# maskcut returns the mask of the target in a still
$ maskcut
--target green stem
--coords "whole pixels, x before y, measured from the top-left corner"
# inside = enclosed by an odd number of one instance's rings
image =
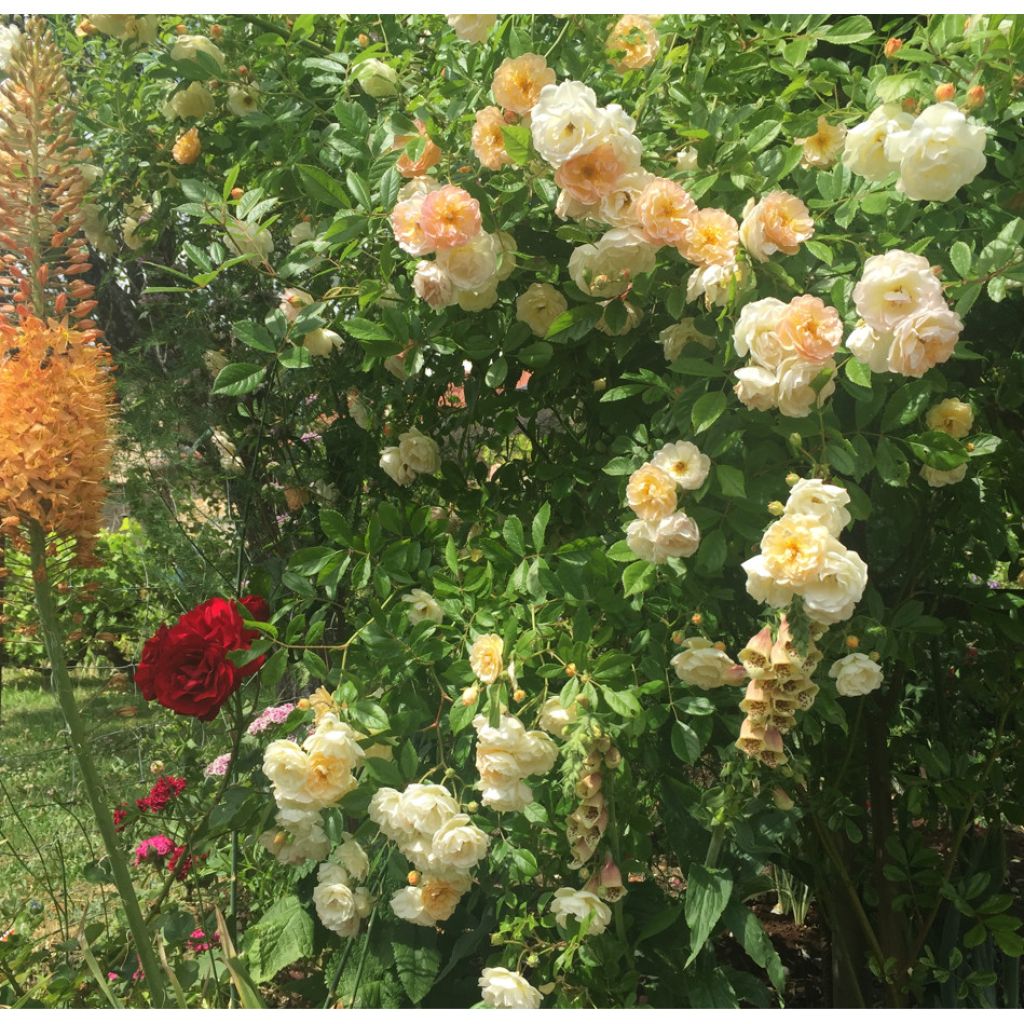
[[[144,973],[154,1007],[162,1008],[166,1003],[163,981],[127,866],[116,839],[112,817],[103,796],[99,777],[90,752],[87,734],[76,704],[64,654],[64,637],[48,575],[45,550],[46,540],[43,530],[37,523],[31,523],[30,530],[32,562],[35,597],[46,648],[51,664],[52,679],[68,726],[72,747],[79,765],[87,795],[110,861],[113,876]]]
[[[726,828],[724,824],[717,824],[713,828],[709,845],[705,860],[705,866],[711,868],[716,866],[726,835]]]

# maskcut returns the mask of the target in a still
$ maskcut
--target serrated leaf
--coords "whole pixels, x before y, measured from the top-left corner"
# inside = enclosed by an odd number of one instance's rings
[[[689,928],[691,951],[684,966],[689,966],[697,957],[716,926],[729,900],[733,886],[733,881],[724,870],[692,864],[687,873],[687,885],[684,908],[686,922]]]
[[[214,394],[235,397],[247,394],[259,387],[262,383],[266,376],[266,368],[250,363],[233,363],[227,365],[219,372],[212,389]]]
[[[694,433],[698,434],[710,428],[722,414],[728,405],[725,395],[721,392],[712,392],[703,395],[696,401],[691,412],[691,421]]]
[[[288,895],[277,901],[255,925],[250,925],[246,933],[246,957],[253,981],[260,983],[271,980],[278,972],[298,960],[313,955],[313,919],[295,895]]]
[[[973,257],[969,246],[962,240],[958,240],[951,245],[950,254],[950,260],[953,267],[962,278],[966,278],[970,271]]]
[[[534,517],[531,526],[531,537],[534,549],[538,554],[542,551],[545,539],[546,531],[551,515],[551,505],[546,501],[537,512]]]
[[[421,1003],[430,992],[441,966],[441,956],[437,948],[437,936],[432,930],[401,923],[396,927],[397,937],[393,939],[391,945],[396,971],[408,998],[415,1005]]]
[[[624,591],[624,596],[628,597],[646,590],[654,580],[655,574],[655,566],[649,562],[639,561],[627,566],[623,571],[622,580]]]
[[[296,168],[299,174],[300,184],[304,192],[313,199],[339,209],[351,209],[351,203],[342,184],[321,168],[314,165],[298,164]]]
[[[516,515],[511,515],[506,518],[502,528],[503,537],[512,551],[521,558],[526,556],[523,526],[521,520]]]

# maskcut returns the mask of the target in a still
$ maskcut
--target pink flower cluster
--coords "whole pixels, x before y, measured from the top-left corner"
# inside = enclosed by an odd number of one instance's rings
[[[208,764],[204,770],[205,777],[222,777],[226,775],[229,769],[232,757],[230,751],[220,755]]]
[[[153,813],[161,813],[167,805],[179,796],[186,787],[186,781],[183,777],[161,776],[153,786],[147,796],[136,800],[136,805],[140,811],[149,811]]]
[[[135,850],[134,866],[138,866],[144,863],[160,862],[175,850],[175,843],[165,835],[155,835],[141,841]]]
[[[254,719],[247,729],[248,735],[259,735],[271,726],[283,723],[295,707],[294,703],[286,703],[281,705],[267,708]]]

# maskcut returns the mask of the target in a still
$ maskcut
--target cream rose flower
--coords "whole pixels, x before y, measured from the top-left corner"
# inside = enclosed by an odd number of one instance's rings
[[[699,330],[693,318],[684,319],[663,329],[658,336],[658,342],[662,345],[666,361],[671,364],[680,357],[685,347],[692,342],[700,345],[705,348],[712,349],[716,347],[715,339]]]
[[[302,309],[314,302],[312,295],[304,290],[293,288],[286,288],[279,304],[279,308],[289,323],[294,321]]]
[[[322,860],[330,850],[330,841],[323,829],[319,810],[289,808],[278,812],[276,820],[279,827],[268,830],[259,837],[258,842],[281,863],[288,865],[298,865],[310,860]]]
[[[932,271],[929,262],[922,256],[896,249],[869,258],[865,263],[860,280],[853,290],[853,300],[859,315],[878,335],[884,335],[894,330],[903,319],[926,308],[945,308],[945,303],[940,282]]]
[[[701,452],[697,446],[687,440],[663,445],[652,457],[651,464],[664,471],[683,490],[697,490],[703,485],[709,473],[711,462],[710,458]]]
[[[745,262],[738,262],[721,265],[715,264],[696,268],[690,275],[687,281],[687,301],[692,302],[703,296],[706,308],[710,309],[714,306],[725,306],[733,299],[747,290],[752,280],[752,276],[749,264]]]
[[[521,812],[533,802],[533,791],[525,782],[518,781],[509,784],[500,786],[488,785],[481,785],[481,803],[495,811],[515,813]]]
[[[634,519],[625,528],[627,545],[636,556],[644,561],[654,564],[659,564],[656,560],[655,539],[657,522],[652,522],[642,519]]]
[[[382,449],[379,466],[398,486],[410,486],[414,481],[417,475],[402,457],[398,446],[390,446]]]
[[[239,117],[247,117],[257,112],[259,108],[259,88],[254,84],[246,85],[232,85],[227,88],[227,105],[230,112]]]
[[[765,560],[765,567],[775,581],[791,587],[799,587],[817,578],[822,572],[831,537],[830,532],[815,515],[789,514],[781,517],[770,525],[763,536],[760,547]]]
[[[374,793],[369,802],[367,813],[370,820],[377,824],[381,832],[389,839],[396,840],[400,837],[405,837],[408,831],[406,822],[399,814],[402,801],[402,792],[389,787],[382,787]]]
[[[698,525],[691,517],[682,512],[676,512],[653,523],[646,524],[650,530],[652,549],[648,560],[656,564],[664,564],[669,557],[684,558],[692,556],[698,549],[700,542],[700,534]],[[645,523],[644,519],[635,521]]]
[[[846,340],[846,346],[856,359],[869,366],[871,371],[877,373],[886,372],[888,368],[888,353],[892,343],[892,335],[888,332],[881,334],[865,323],[861,322],[859,326],[854,329]]]
[[[914,200],[948,201],[953,198],[959,188],[971,182],[985,167],[986,132],[983,126],[966,118],[953,102],[941,102],[928,107],[904,130],[890,133],[885,142],[885,155],[890,162],[899,164],[898,189]]]
[[[537,989],[530,985],[522,975],[500,967],[483,969],[479,982],[483,1002],[489,1007],[519,1009],[539,1009],[543,996]]]
[[[348,884],[349,878],[344,869],[334,863],[325,863],[320,865],[318,872],[318,883],[313,890],[313,900],[317,915],[324,926],[342,937],[352,937],[358,932],[361,920],[358,910],[355,894]]]
[[[762,553],[743,562],[741,567],[747,575],[746,588],[747,593],[758,602],[777,608],[787,606],[796,594],[796,589],[789,585],[778,582],[767,569],[766,560]]]
[[[637,212],[637,201],[647,186],[655,176],[641,168],[621,174],[607,194],[602,197],[598,206],[598,214],[603,221],[614,227],[625,227],[636,228],[639,223]]]
[[[415,886],[407,886],[394,893],[390,902],[390,906],[396,917],[416,925],[425,926],[433,926],[436,922],[424,906],[422,890]]]
[[[787,304],[776,298],[771,297],[744,304],[734,328],[733,341],[735,350],[740,357],[750,356],[758,365],[768,370],[776,370],[784,356],[789,355],[777,333],[777,329],[788,308]]]
[[[373,98],[383,98],[397,95],[398,75],[394,68],[378,59],[371,58],[360,62],[355,67],[352,73],[354,78],[366,94]]]
[[[554,70],[548,67],[545,58],[533,53],[524,53],[517,57],[505,59],[495,73],[492,83],[492,91],[495,101],[501,106],[521,116],[529,114],[537,102],[544,87],[555,83],[556,77]]]
[[[493,684],[503,672],[503,639],[496,634],[487,634],[477,638],[472,644],[469,657],[471,669],[480,681],[486,684]]]
[[[223,70],[225,65],[225,57],[222,51],[209,39],[200,35],[182,35],[177,37],[171,49],[170,55],[172,60],[189,60],[196,61],[196,53],[202,53],[209,57]]]
[[[819,298],[809,295],[801,295],[791,300],[776,325],[775,333],[783,350],[799,356],[808,362],[822,364],[831,359],[843,341],[843,326],[837,311],[832,307],[826,306]]]
[[[556,169],[569,159],[594,147],[608,135],[608,118],[604,110],[598,107],[594,90],[578,81],[567,80],[557,85],[551,84],[544,86],[531,112],[530,126],[534,147],[543,159]]]
[[[317,328],[304,335],[303,346],[313,357],[320,358],[327,357],[332,351],[343,348],[344,341],[338,333],[325,328]]]
[[[308,805],[316,802],[306,786],[309,766],[309,758],[299,745],[289,740],[278,740],[270,743],[265,750],[262,770],[269,780],[275,791],[275,799],[283,799],[298,804]]]
[[[512,162],[506,150],[504,135],[502,130],[506,123],[500,109],[494,106],[488,106],[476,112],[474,125],[471,134],[471,143],[474,153],[482,166],[490,170],[497,170]]]
[[[890,135],[907,130],[914,122],[914,116],[902,110],[899,103],[889,103],[876,108],[866,120],[848,132],[845,141],[842,159],[844,164],[854,173],[873,181],[882,181],[898,169],[898,164],[888,158],[886,151],[886,142]]]
[[[492,281],[479,290],[470,290],[460,289],[456,291],[456,302],[460,309],[467,312],[477,312],[491,307],[498,301],[497,281]]]
[[[342,836],[342,842],[335,850],[331,857],[332,862],[341,866],[351,878],[358,881],[365,879],[369,871],[369,859],[363,847],[354,839],[350,833],[344,832]]]
[[[792,487],[785,506],[785,513],[815,516],[833,537],[838,537],[840,533],[851,521],[851,516],[846,507],[851,500],[847,489],[835,485],[825,484],[820,478],[799,479]]]
[[[461,40],[474,43],[481,43],[487,38],[497,19],[497,14],[457,14],[446,16],[449,25]]]
[[[734,391],[741,403],[751,410],[764,411],[777,407],[779,387],[777,378],[774,372],[761,366],[750,366],[734,371],[737,382],[734,387]]]
[[[860,653],[854,653],[840,659],[833,663],[829,671],[829,676],[835,680],[838,695],[844,697],[863,696],[880,688],[883,681],[883,674],[879,666],[867,655]]]
[[[634,513],[642,520],[657,521],[674,512],[677,504],[676,484],[664,470],[648,462],[643,465],[630,476],[626,489],[627,502]]]
[[[822,406],[836,390],[836,365],[833,359],[823,364],[810,363],[797,356],[784,359],[778,366],[778,408],[783,415],[795,418],[802,418],[808,416],[813,408]],[[817,393],[812,384],[822,372],[830,372],[831,376]]]
[[[574,701],[569,707],[563,707],[559,697],[555,696],[547,699],[540,709],[539,727],[555,737],[562,737],[570,724],[576,720],[577,714],[577,706]]]
[[[408,604],[407,616],[411,624],[415,626],[421,622],[427,621],[435,623],[441,623],[443,619],[443,610],[433,596],[421,589],[413,589],[410,593],[402,596],[402,601]]]
[[[891,372],[915,378],[922,377],[930,368],[950,360],[964,325],[957,314],[945,306],[936,306],[918,310],[901,320],[894,329],[892,342],[887,359],[888,368]]]
[[[867,582],[867,566],[857,553],[846,548],[836,538],[830,538],[829,548],[819,578],[803,587],[801,591],[806,613],[812,621],[826,625],[831,625],[850,618],[862,596]]]
[[[434,474],[440,469],[441,461],[439,449],[437,443],[413,426],[410,430],[399,435],[399,452],[403,462],[418,474]]]
[[[932,488],[938,488],[958,483],[965,479],[967,468],[966,462],[951,470],[941,470],[925,465],[921,469],[921,476]]]
[[[547,283],[536,282],[518,297],[516,305],[516,319],[527,324],[533,334],[539,337],[545,337],[551,325],[569,307],[566,299],[558,289]]]
[[[608,53],[611,65],[618,72],[625,75],[626,71],[648,67],[657,57],[660,48],[656,31],[651,21],[645,16],[627,14],[622,16],[612,29],[606,41],[605,48]]]
[[[420,898],[424,911],[435,921],[446,921],[454,912],[462,896],[468,891],[472,884],[472,879],[466,875],[453,875],[445,877],[425,875],[420,884]]]
[[[430,869],[439,874],[470,871],[486,856],[489,843],[488,835],[481,829],[472,823],[467,814],[455,814],[434,833],[430,858]]]
[[[635,231],[628,228],[616,228],[607,232],[595,243],[578,246],[571,253],[568,266],[570,276],[577,287],[586,294],[600,298],[612,298],[622,294],[638,275],[651,272],[656,264],[656,249]]]
[[[174,93],[164,106],[163,113],[170,120],[178,118],[188,118],[199,119],[210,113],[214,106],[213,96],[201,82],[192,82],[187,88]]]
[[[973,426],[974,416],[972,406],[955,398],[950,397],[930,408],[926,415],[926,423],[929,429],[941,431],[957,439],[961,439],[969,435]]]
[[[675,655],[670,662],[678,678],[705,691],[727,685],[741,685],[746,677],[743,667],[734,662],[725,652],[717,648],[705,638],[693,637],[684,641],[685,650]]]
[[[587,890],[576,890],[569,887],[561,887],[556,890],[549,908],[559,926],[563,928],[567,927],[567,920],[570,916],[580,923],[590,918],[587,934],[592,936],[602,934],[610,924],[612,915],[610,907],[606,904],[594,893]]]
[[[437,264],[440,269],[446,272],[456,288],[471,291],[481,291],[491,284],[497,273],[500,250],[494,235],[481,230],[472,240],[464,244],[439,251],[437,255]]]
[[[450,276],[437,262],[422,260],[417,264],[413,279],[413,289],[416,295],[434,309],[444,308],[455,303],[456,290]]]
[[[825,116],[819,116],[817,120],[817,131],[811,136],[795,140],[796,144],[803,146],[801,165],[807,168],[828,168],[833,165],[843,149],[847,131],[844,125],[831,126]]]
[[[747,252],[756,260],[764,262],[776,253],[795,255],[799,249],[800,243],[810,238],[814,232],[814,222],[802,200],[784,191],[773,191],[755,203],[753,199],[749,200],[743,212],[743,218],[739,231],[740,240]]]
[[[446,822],[459,813],[459,806],[447,789],[442,785],[412,783],[402,793],[397,809],[397,818],[404,831],[418,833],[422,835],[432,837]]]
[[[699,167],[699,156],[696,148],[689,146],[678,151],[675,156],[675,160],[676,170],[685,172],[695,170]]]

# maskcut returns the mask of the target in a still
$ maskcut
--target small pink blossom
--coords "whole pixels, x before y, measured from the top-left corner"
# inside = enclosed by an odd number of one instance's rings
[[[280,724],[286,720],[294,707],[294,703],[286,703],[281,705],[267,708],[254,719],[247,729],[248,735],[258,735],[273,725]]]
[[[221,777],[227,774],[231,761],[231,753],[227,752],[218,756],[205,767],[204,774],[207,777]]]
[[[138,866],[146,862],[161,861],[174,850],[174,843],[166,835],[156,835],[141,841],[135,850],[134,866]]]

